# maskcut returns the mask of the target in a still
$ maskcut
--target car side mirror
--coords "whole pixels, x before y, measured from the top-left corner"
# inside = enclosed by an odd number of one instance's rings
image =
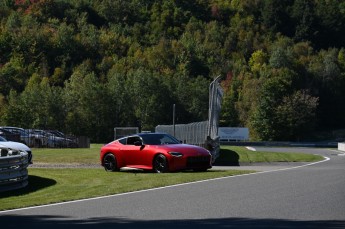
[[[133,143],[135,144],[133,145],[138,146],[142,146],[143,145],[141,141],[137,141]]]

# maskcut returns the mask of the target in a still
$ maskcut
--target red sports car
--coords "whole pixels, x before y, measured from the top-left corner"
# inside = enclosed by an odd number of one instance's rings
[[[106,145],[101,148],[100,157],[101,163],[104,167],[106,171],[117,171],[123,168],[145,170],[152,170],[158,173],[186,170],[205,171],[212,167],[211,162],[211,155],[209,151],[201,147],[192,145],[182,144],[176,139],[168,134],[154,133],[143,133],[118,139]]]

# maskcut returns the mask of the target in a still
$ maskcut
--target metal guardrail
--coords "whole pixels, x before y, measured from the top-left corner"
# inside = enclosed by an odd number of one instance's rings
[[[28,169],[27,171],[28,163],[28,153],[24,151],[10,149],[4,147],[0,147],[0,192],[22,188],[28,186]]]

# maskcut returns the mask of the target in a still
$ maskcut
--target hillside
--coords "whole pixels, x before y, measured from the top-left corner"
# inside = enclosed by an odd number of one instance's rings
[[[193,1],[157,0],[2,0],[0,6],[0,125],[20,126],[24,128],[57,129],[70,133],[89,136],[93,142],[109,141],[113,135],[113,128],[117,126],[140,126],[146,130],[152,130],[157,124],[172,124],[172,104],[176,104],[177,123],[183,123],[206,120],[208,113],[208,84],[218,75],[223,76],[222,86],[225,91],[221,119],[222,126],[245,126],[250,128],[251,140],[306,140],[311,132],[345,128],[345,43],[345,1],[329,0],[316,0],[312,1],[296,0],[277,1],[271,0],[197,0]]]

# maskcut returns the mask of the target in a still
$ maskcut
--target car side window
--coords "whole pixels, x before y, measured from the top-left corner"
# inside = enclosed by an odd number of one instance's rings
[[[126,145],[126,138],[122,138],[124,139],[119,139],[119,142],[124,145]]]
[[[164,136],[164,137],[160,139],[162,145],[163,144],[177,144],[177,142],[173,139],[167,136]]]
[[[127,145],[134,145],[135,142],[140,141],[142,140],[140,138],[136,136],[137,137],[128,137],[127,140]]]

